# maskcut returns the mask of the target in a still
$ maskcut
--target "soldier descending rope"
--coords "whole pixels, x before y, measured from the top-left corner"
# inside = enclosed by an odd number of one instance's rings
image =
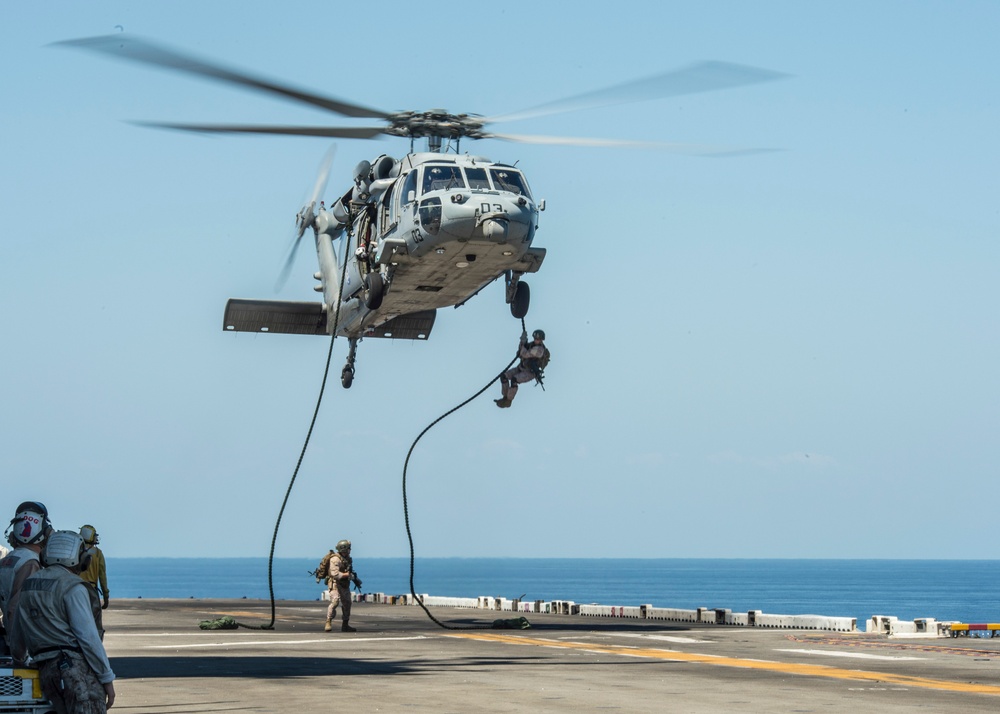
[[[532,334],[532,342],[528,344],[526,331],[522,333],[518,353],[520,360],[519,364],[503,373],[500,378],[503,398],[494,400],[497,406],[501,408],[510,407],[520,384],[534,379],[539,385],[543,385],[544,370],[550,360],[550,352],[544,344],[545,334],[543,330],[535,330]]]

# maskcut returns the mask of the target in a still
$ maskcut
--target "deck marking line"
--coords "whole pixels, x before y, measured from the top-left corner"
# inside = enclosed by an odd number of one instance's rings
[[[296,645],[323,643],[357,642],[362,641],[374,642],[416,640],[427,639],[427,636],[411,636],[409,637],[393,637],[385,638],[379,637],[329,638],[290,640],[233,641],[167,645],[154,645],[143,647],[143,649],[177,649],[200,648],[211,648],[216,647],[227,648],[243,646]]]
[[[683,644],[710,643],[713,641],[680,636],[660,635],[653,635],[630,633],[615,633],[616,636],[653,640],[659,640]]]
[[[822,656],[876,660],[891,661],[920,661],[924,659],[919,657],[901,656],[877,655],[859,652],[847,652],[824,650],[800,649],[776,649],[777,652],[784,652],[796,654],[804,654]]]
[[[996,686],[895,674],[886,672],[871,672],[838,668],[829,666],[798,663],[787,663],[681,652],[666,650],[597,645],[592,643],[574,642],[485,633],[463,633],[444,636],[510,644],[581,650],[596,653],[648,658],[679,662],[702,664],[768,671],[781,673],[858,681],[868,681],[952,692],[1000,695],[1000,686]]]

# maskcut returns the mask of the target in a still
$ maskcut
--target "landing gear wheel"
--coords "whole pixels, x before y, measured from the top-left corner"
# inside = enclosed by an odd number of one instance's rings
[[[517,282],[515,290],[510,305],[511,314],[518,319],[524,318],[528,312],[530,300],[530,292],[528,284],[523,282]]]
[[[349,338],[349,351],[346,363],[342,370],[341,377],[342,386],[346,389],[351,387],[354,377],[354,368],[358,338]]]
[[[384,284],[381,274],[377,272],[369,272],[364,279],[364,287],[363,298],[365,306],[371,310],[377,310],[383,302]]]

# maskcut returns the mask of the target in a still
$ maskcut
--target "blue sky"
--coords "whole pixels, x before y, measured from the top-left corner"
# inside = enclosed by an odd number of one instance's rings
[[[310,124],[330,119],[317,111],[204,81],[48,45],[61,40],[125,31],[253,72],[384,110],[438,108],[495,116],[705,59],[731,61],[788,73],[782,82],[532,119],[497,127],[502,131],[783,149],[741,158],[706,159],[635,150],[514,145],[487,140],[462,148],[520,166],[546,207],[535,242],[549,253],[532,286],[529,328],[544,327],[552,354],[545,390],[523,387],[512,410],[496,410],[493,391],[425,435],[409,462],[410,512],[418,554],[428,556],[993,558],[1000,528],[987,511],[998,498],[1000,185],[999,5],[991,2],[624,2],[575,7],[517,1],[479,8],[389,1],[354,15],[332,3],[107,2],[5,3],[0,10],[0,75],[4,236],[0,244],[0,296],[6,318],[0,403],[5,511],[27,498],[46,501],[57,528],[96,524],[109,556],[266,556],[273,524],[312,414],[328,344],[321,338],[223,334],[222,311],[227,297],[270,297],[300,206],[329,143],[296,137],[207,137],[135,127],[125,120]],[[283,523],[276,554],[308,557],[349,536],[358,557],[406,554],[400,485],[406,449],[426,424],[486,384],[511,358],[520,331],[495,284],[460,309],[442,310],[429,342],[362,342],[354,388],[338,386],[347,342],[336,345],[329,389]],[[407,141],[340,141],[328,195],[344,192],[357,161],[407,151]],[[279,299],[312,299],[313,251],[306,245]]]

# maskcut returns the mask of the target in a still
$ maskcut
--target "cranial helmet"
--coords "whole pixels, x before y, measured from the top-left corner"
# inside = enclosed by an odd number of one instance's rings
[[[13,546],[36,544],[41,544],[51,530],[51,525],[49,521],[47,508],[41,502],[23,502],[17,507],[14,518],[10,522],[8,530],[10,534],[9,541]]]
[[[539,330],[535,330],[532,334],[533,339],[540,339],[544,341],[545,337],[545,334],[543,330],[537,329]]]
[[[92,547],[98,544],[99,540],[99,536],[94,526],[88,524],[81,527],[80,534],[87,546]]]
[[[351,549],[351,541],[344,539],[346,540],[340,540],[336,545],[336,549],[338,553],[343,553]]]
[[[74,531],[56,531],[49,536],[42,554],[42,561],[46,566],[61,565],[71,569],[83,564],[84,558],[87,548],[82,537]]]

